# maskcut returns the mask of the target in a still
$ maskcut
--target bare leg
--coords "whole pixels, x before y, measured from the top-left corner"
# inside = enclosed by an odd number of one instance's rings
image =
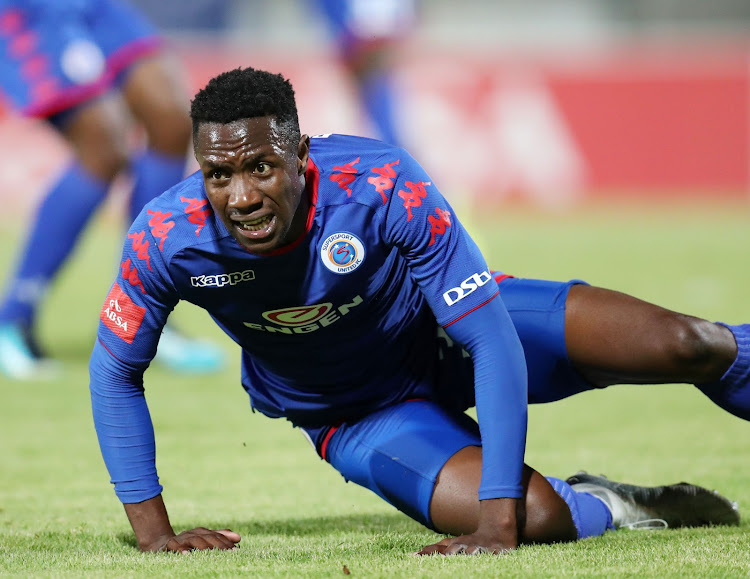
[[[566,303],[565,336],[570,360],[586,379],[598,387],[621,383],[684,383],[701,384],[719,380],[737,356],[737,347],[733,334],[726,327],[698,318],[677,313],[616,291],[581,285],[571,287]]]
[[[189,95],[179,75],[180,63],[173,63],[165,56],[160,55],[143,60],[136,64],[130,72],[123,92],[130,109],[146,130],[150,148],[165,155],[178,156],[187,156],[191,133],[191,122],[189,116]]]
[[[478,490],[481,478],[482,452],[480,447],[470,446],[461,450],[451,457],[440,472],[431,501],[430,512],[433,523],[438,531],[455,535],[469,534],[477,529],[479,514]],[[576,540],[577,532],[567,505],[545,478],[528,466],[524,465],[523,482],[524,500],[520,503],[524,511],[518,513],[519,529],[519,542],[524,543],[546,543]]]
[[[73,148],[79,162],[88,172],[105,182],[109,182],[126,166],[128,159],[127,133],[129,126],[129,116],[124,102],[118,95],[111,93],[81,106],[62,130],[62,134],[67,138]]]

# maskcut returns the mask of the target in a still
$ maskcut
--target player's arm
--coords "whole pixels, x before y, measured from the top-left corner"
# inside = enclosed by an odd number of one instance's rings
[[[483,465],[480,489],[480,526],[472,535],[447,540],[449,554],[454,547],[467,542],[479,548],[498,552],[518,546],[516,512],[522,492],[521,480],[526,438],[527,398],[527,377],[523,350],[507,311],[497,293],[497,285],[491,277],[481,253],[458,221],[445,200],[414,160],[404,156],[397,166],[400,172],[389,199],[383,234],[386,239],[398,247],[437,318],[451,338],[471,352],[475,368],[476,407],[483,446]]]
[[[527,424],[527,375],[524,354],[510,317],[500,297],[496,294],[490,301],[444,328],[452,340],[463,345],[474,361],[476,408],[483,446],[482,480],[479,491],[480,507],[479,524],[475,533],[446,540],[436,550],[448,554],[459,552],[487,551],[497,553],[513,549],[518,546],[518,529],[517,512],[522,491],[521,481]],[[423,551],[429,553],[433,545]]]
[[[153,243],[147,244],[148,238],[134,224],[124,250],[120,271],[102,307],[97,337],[90,361],[90,388],[93,418],[103,458],[118,497],[124,505],[141,550],[147,551],[162,550],[185,551],[195,549],[234,547],[239,537],[229,531],[213,531],[206,529],[194,529],[176,535],[171,526],[161,495],[162,490],[156,470],[154,432],[144,393],[143,374],[155,354],[160,334],[169,314],[178,301],[178,295],[169,278],[168,271]]]

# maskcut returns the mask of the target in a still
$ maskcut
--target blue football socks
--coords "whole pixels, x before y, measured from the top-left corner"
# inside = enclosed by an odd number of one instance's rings
[[[366,112],[372,120],[383,141],[401,147],[401,141],[398,130],[396,129],[395,112],[396,97],[392,79],[388,73],[374,73],[363,80],[359,93],[362,104]]]
[[[736,359],[719,381],[713,383],[697,385],[699,389],[715,403],[722,408],[735,415],[746,420],[750,420],[750,324],[732,326],[727,324],[720,323],[732,331],[734,335],[738,351]]]
[[[577,539],[602,535],[605,531],[614,529],[610,510],[601,499],[585,492],[577,492],[565,481],[552,477],[546,477],[554,489],[566,502],[570,510],[578,535]]]
[[[46,293],[49,284],[72,251],[79,237],[93,214],[105,198],[109,187],[108,183],[87,172],[80,164],[73,163],[64,173],[47,195],[38,209],[14,276],[9,281],[5,298],[0,309],[0,322],[15,323],[29,328],[33,323],[38,305]]]
[[[177,157],[166,155],[149,149],[142,153],[132,164],[132,170],[134,174],[134,184],[129,206],[129,214],[130,220],[127,225],[129,226],[147,203],[182,180],[185,174],[186,162],[186,155]]]

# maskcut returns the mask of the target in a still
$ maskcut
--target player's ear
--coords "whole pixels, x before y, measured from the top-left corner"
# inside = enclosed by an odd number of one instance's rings
[[[309,152],[310,144],[310,139],[308,135],[302,135],[298,144],[297,157],[298,157],[297,166],[298,175],[303,175],[307,169]]]

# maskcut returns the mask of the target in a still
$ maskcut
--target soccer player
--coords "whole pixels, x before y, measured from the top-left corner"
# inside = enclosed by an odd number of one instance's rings
[[[10,378],[41,377],[50,366],[33,335],[37,313],[48,288],[72,251],[86,224],[105,198],[113,179],[126,168],[132,172],[134,184],[129,204],[128,225],[147,202],[183,178],[190,137],[187,93],[176,73],[174,63],[168,60],[156,30],[132,7],[122,0],[0,0],[0,88],[9,102],[20,114],[48,121],[70,144],[74,157],[42,201],[0,306],[0,374]],[[204,341],[191,341],[172,328],[163,334],[159,359],[177,371],[213,371],[223,363],[220,350]],[[129,145],[131,116],[140,123],[148,140],[145,150],[132,151]]]
[[[413,29],[416,17],[416,0],[314,0],[324,16],[334,41],[340,62],[354,84],[359,104],[374,126],[380,138],[390,144],[402,145],[402,136],[397,127],[397,91],[393,76],[393,65],[394,51],[399,42]]]
[[[254,409],[270,417],[283,417],[307,434],[318,454],[349,480],[368,488],[425,526],[454,536],[422,549],[421,553],[503,552],[520,544],[576,540],[622,526],[736,524],[739,517],[733,504],[713,492],[687,484],[642,488],[580,473],[567,479],[545,478],[524,463],[527,403],[550,401],[619,382],[692,382],[727,410],[748,419],[750,400],[747,327],[713,324],[578,281],[563,283],[517,278],[491,270],[430,177],[405,150],[374,140],[344,135],[301,135],[292,85],[281,76],[248,68],[218,74],[192,100],[193,143],[200,170],[147,205],[130,229],[117,276],[105,300],[90,365],[92,407],[101,452],[142,550],[232,549],[241,538],[230,530],[192,529],[176,534],[170,525],[156,471],[154,433],[144,394],[143,373],[154,354],[167,315],[181,298],[205,309],[242,350],[242,382]],[[475,405],[477,423],[464,412]]]

